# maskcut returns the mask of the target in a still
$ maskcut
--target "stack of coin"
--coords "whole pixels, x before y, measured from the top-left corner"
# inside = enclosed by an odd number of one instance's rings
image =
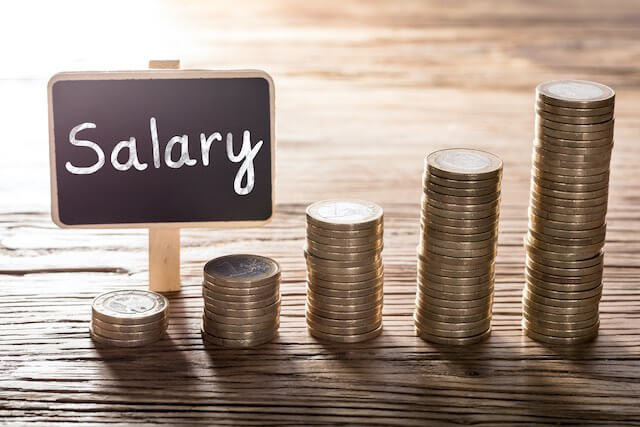
[[[597,335],[599,324],[598,308],[602,290],[603,252],[606,228],[605,217],[607,209],[610,158],[613,145],[614,111],[614,91],[608,87],[597,83],[582,81],[561,80],[540,84],[536,91],[536,133],[534,142],[529,209],[529,231],[525,238],[526,260],[526,282],[523,295],[523,329],[528,336],[536,340],[552,344],[575,344],[589,341]]]
[[[168,326],[168,301],[164,296],[150,291],[130,290],[120,290],[102,294],[94,299],[92,305],[92,319],[90,325],[90,333],[93,340],[101,344],[122,347],[139,347],[159,340],[165,332]]]
[[[327,200],[312,204],[306,209],[307,227],[305,254],[307,266],[307,300],[306,319],[310,334],[319,339],[332,342],[345,343],[362,342],[377,336],[382,332],[383,278],[382,250],[383,246],[383,211],[381,207],[371,202],[355,200]]]
[[[494,155],[482,151],[466,149],[446,149],[429,154],[425,160],[423,186],[420,243],[418,247],[418,285],[414,317],[416,334],[425,340],[438,344],[453,345],[464,345],[478,343],[490,335],[494,284],[494,269],[497,247],[502,161]]]
[[[280,268],[278,262],[266,257],[247,254],[237,254],[216,258],[207,262],[204,268],[203,292],[204,306],[201,327],[202,338],[208,343],[231,348],[245,348],[257,346],[271,341],[277,334],[279,326],[280,302]]]

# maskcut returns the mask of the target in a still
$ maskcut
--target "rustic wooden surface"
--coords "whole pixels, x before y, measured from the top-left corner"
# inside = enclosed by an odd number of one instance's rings
[[[37,15],[29,4],[11,12],[2,31],[10,55],[0,72],[2,132],[0,158],[0,423],[209,424],[303,424],[424,425],[432,421],[471,424],[640,424],[640,212],[640,179],[640,9],[637,2],[473,1],[463,2],[395,1],[254,2],[129,2],[81,7],[56,3]],[[120,288],[146,288],[147,275],[146,232],[139,230],[58,230],[49,218],[45,83],[52,72],[72,69],[143,68],[150,57],[181,57],[184,67],[263,68],[272,73],[277,85],[277,215],[266,228],[225,231],[192,229],[182,232],[182,293],[171,298],[172,318],[167,338],[140,350],[97,348],[89,338],[90,301],[97,293]],[[600,336],[591,344],[568,349],[545,346],[523,337],[519,324],[524,252],[521,243],[525,231],[535,84],[543,80],[568,77],[594,79],[617,89],[616,145],[613,156]],[[485,344],[459,349],[435,346],[414,338],[412,323],[422,157],[432,150],[454,146],[478,147],[501,155],[505,164],[493,333]],[[324,345],[309,337],[305,329],[303,243],[305,205],[317,199],[344,196],[371,199],[385,207],[385,332],[373,342],[351,346]],[[205,348],[199,336],[201,266],[207,259],[223,254],[248,251],[275,257],[284,267],[281,336],[270,345],[245,351]]]

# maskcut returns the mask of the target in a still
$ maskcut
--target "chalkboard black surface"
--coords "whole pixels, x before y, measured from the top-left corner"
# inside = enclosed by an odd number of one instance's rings
[[[274,157],[275,153],[273,87],[271,78],[262,71],[247,71],[151,70],[127,72],[60,73],[51,78],[48,86],[51,172],[52,218],[60,227],[116,227],[257,225],[271,219],[273,208]]]

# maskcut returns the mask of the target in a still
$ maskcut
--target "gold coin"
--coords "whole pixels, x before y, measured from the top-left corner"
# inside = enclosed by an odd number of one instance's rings
[[[560,107],[577,108],[595,108],[608,107],[613,105],[615,100],[615,92],[609,87],[595,82],[579,80],[555,80],[539,84],[536,88],[536,98],[542,102]]]
[[[500,196],[499,192],[492,193],[484,196],[454,196],[437,193],[426,188],[423,193],[430,200],[434,200],[445,203],[460,205],[483,205],[498,201]]]
[[[523,330],[527,336],[537,341],[542,342],[549,344],[556,345],[572,345],[583,344],[591,341],[596,338],[598,333],[597,331],[591,335],[576,337],[567,338],[559,337],[553,337],[540,334],[532,330],[524,328]]]
[[[207,332],[215,336],[223,338],[233,338],[224,334],[233,333],[249,333],[260,334],[264,331],[271,330],[278,327],[279,323],[279,318],[276,318],[270,321],[261,323],[254,324],[236,325],[220,323],[211,320],[205,316],[202,316],[202,324]],[[238,338],[242,339],[251,338],[251,336],[241,336]]]
[[[310,223],[306,223],[306,229],[308,234],[314,234],[334,238],[347,239],[368,237],[375,236],[382,236],[384,230],[382,223],[364,229],[352,230],[339,230],[327,229]]]
[[[462,308],[485,307],[493,302],[493,293],[484,297],[476,299],[467,300],[453,299],[455,300],[437,298],[423,293],[421,289],[418,289],[416,295],[416,300],[422,303],[427,303],[430,307],[435,306],[446,308]]]
[[[376,204],[371,202],[353,199],[341,199],[337,200],[326,200],[314,203],[308,206],[306,212],[307,222],[316,226],[328,229],[346,231],[368,229],[376,226],[382,223],[383,219],[383,211],[381,207]]]
[[[527,322],[535,327],[538,327],[546,329],[559,330],[563,329],[568,330],[584,329],[593,325],[599,321],[599,316],[597,315],[588,319],[580,321],[574,322],[558,322],[542,320],[525,312],[524,311],[523,315]]]
[[[577,276],[562,276],[549,274],[537,271],[526,266],[525,267],[525,271],[526,275],[537,279],[546,282],[554,283],[558,284],[575,285],[590,283],[602,280],[602,272],[600,272],[588,275]]]
[[[232,287],[222,286],[216,283],[212,283],[206,280],[203,280],[203,288],[211,292],[227,295],[243,296],[260,295],[279,289],[280,283],[280,279],[279,276],[277,280],[270,282],[266,282],[258,286]]]
[[[594,133],[606,131],[611,131],[614,126],[614,120],[610,120],[596,124],[567,124],[545,119],[537,115],[536,120],[536,125],[551,129],[567,132],[576,133]]]
[[[598,295],[588,298],[571,300],[565,299],[559,299],[544,297],[534,293],[534,292],[526,286],[524,287],[523,294],[527,299],[529,301],[537,303],[542,305],[563,308],[586,307],[595,307],[599,302],[602,295]]]
[[[223,294],[217,291],[213,291],[203,286],[203,297],[215,300],[220,302],[227,301],[235,303],[250,303],[258,301],[267,300],[273,299],[275,301],[279,296],[279,288],[269,289],[265,292],[260,294],[244,295],[231,295]]]
[[[365,237],[351,238],[335,238],[323,236],[309,231],[307,231],[307,239],[318,243],[332,246],[353,247],[370,245],[379,246],[382,242],[382,235],[373,234]]]
[[[490,329],[491,320],[489,319],[485,321],[479,326],[473,328],[456,330],[441,329],[434,327],[429,324],[423,324],[414,319],[415,321],[415,327],[421,331],[432,335],[449,338],[464,338],[476,336],[485,332],[485,331]]]
[[[447,292],[437,288],[430,287],[428,282],[424,282],[420,283],[419,290],[421,297],[437,298],[438,300],[443,299],[449,301],[458,301],[462,302],[471,301],[475,301],[486,297],[493,294],[494,288],[493,286],[488,286],[480,287],[475,290],[472,290],[464,293],[463,290],[455,290],[452,292]]]
[[[342,343],[357,343],[366,341],[374,338],[379,336],[382,331],[382,323],[378,328],[370,332],[356,335],[338,335],[325,333],[314,329],[309,328],[309,333],[316,338],[322,340],[331,342]]]
[[[225,305],[205,303],[205,310],[219,315],[233,317],[258,317],[268,315],[276,311],[279,311],[280,301],[279,298],[276,302],[268,306],[257,308],[252,308],[240,309],[228,307],[226,302]]]
[[[383,267],[368,273],[356,274],[352,275],[342,274],[326,274],[316,271],[308,270],[307,274],[307,278],[311,281],[315,281],[319,280],[331,282],[350,283],[358,283],[363,282],[381,277],[383,273]]]
[[[348,326],[334,327],[329,326],[319,323],[315,322],[309,318],[307,318],[307,326],[311,329],[323,333],[334,335],[351,336],[365,334],[370,332],[379,328],[382,322],[382,320],[377,321],[367,325],[352,327]]]
[[[523,313],[531,319],[534,318],[538,321],[542,321],[564,323],[574,323],[592,319],[598,316],[598,311],[597,309],[582,313],[572,314],[553,314],[532,309],[529,305],[523,305]]]
[[[382,304],[378,304],[372,308],[360,311],[333,311],[314,306],[310,301],[307,301],[307,310],[317,316],[330,319],[343,320],[354,320],[372,317],[375,315],[381,315],[382,311]]]
[[[500,190],[494,187],[474,188],[461,188],[449,187],[443,186],[431,181],[427,181],[425,184],[425,188],[431,191],[441,194],[454,196],[471,197],[484,196],[492,194],[496,194]]]
[[[89,329],[91,338],[97,343],[109,346],[120,347],[139,347],[150,344],[157,341],[162,338],[164,334],[153,335],[144,339],[128,340],[116,339],[105,337],[96,333],[90,325]]]
[[[613,139],[605,141],[604,145],[596,146],[576,147],[575,144],[567,145],[560,145],[549,142],[543,139],[534,138],[533,142],[533,146],[537,148],[541,148],[548,152],[574,156],[579,155],[585,155],[589,156],[600,155],[610,156],[614,145]]]
[[[433,320],[441,322],[454,323],[467,323],[474,322],[486,319],[491,318],[491,314],[490,310],[489,313],[483,312],[473,315],[467,316],[443,315],[427,311],[415,310],[414,316],[421,319],[421,323],[428,321]]]
[[[223,314],[219,314],[208,310],[207,307],[204,307],[203,314],[209,319],[215,322],[227,325],[250,325],[276,321],[280,313],[280,306],[279,304],[266,314],[254,316],[231,316]]]
[[[169,322],[168,316],[155,321],[147,323],[135,324],[119,324],[106,322],[98,318],[92,318],[91,323],[101,330],[109,330],[115,332],[127,333],[132,332],[142,332],[155,331],[163,329],[166,330]]]
[[[553,173],[548,171],[544,171],[536,167],[535,162],[532,166],[532,175],[538,177],[542,177],[549,180],[571,184],[581,184],[598,183],[608,179],[610,174],[608,170],[602,173],[588,176],[564,175],[560,173]]]
[[[599,327],[599,321],[592,325],[585,328],[577,329],[552,329],[543,327],[528,321],[526,318],[522,318],[522,327],[533,332],[547,336],[567,338],[590,336],[597,332]]]
[[[469,226],[449,225],[436,222],[425,218],[425,216],[422,216],[420,225],[425,229],[430,230],[434,230],[445,233],[467,236],[472,236],[476,234],[493,233],[497,234],[497,222],[489,222],[484,225],[479,225],[473,224]]]
[[[540,117],[547,120],[556,122],[561,123],[582,125],[604,123],[613,119],[614,117],[613,110],[608,113],[603,115],[589,116],[571,116],[561,115],[550,113],[541,109],[536,108],[536,114]]]
[[[588,184],[569,184],[561,182],[553,181],[549,180],[544,177],[537,177],[532,177],[532,182],[541,187],[555,190],[573,192],[586,192],[603,189],[609,187],[609,178],[601,182]]]
[[[306,319],[326,326],[335,328],[348,327],[359,327],[371,325],[382,321],[381,312],[378,312],[371,316],[357,319],[335,319],[319,316],[308,310],[305,311]]]
[[[525,305],[530,308],[534,310],[556,315],[566,315],[584,313],[588,312],[591,313],[595,310],[597,310],[598,305],[588,305],[569,307],[560,307],[542,304],[537,303],[530,300],[523,296],[523,306]]]
[[[155,330],[151,330],[134,332],[128,332],[115,331],[108,329],[103,329],[94,322],[90,322],[90,330],[94,334],[107,339],[131,341],[142,341],[146,342],[155,338],[157,339],[165,333],[166,329],[165,325],[161,323],[161,327]]]
[[[601,278],[593,281],[582,283],[560,283],[542,280],[525,272],[525,279],[527,283],[532,284],[538,289],[544,289],[563,292],[573,292],[589,290],[600,285],[602,282]]]
[[[427,280],[434,286],[444,285],[445,286],[457,286],[455,287],[466,286],[470,287],[473,286],[485,285],[489,283],[492,283],[495,277],[495,273],[493,272],[473,277],[452,277],[442,276],[428,270],[424,270],[419,267],[418,270],[418,278],[421,279]]]
[[[466,234],[457,234],[439,231],[429,226],[427,226],[422,228],[421,232],[423,236],[428,236],[429,238],[436,239],[441,242],[450,242],[453,244],[462,243],[460,244],[473,243],[491,245],[497,242],[498,230],[497,228],[493,229],[490,231],[482,233]]]
[[[307,287],[307,296],[311,299],[313,304],[317,306],[317,303],[321,304],[353,306],[366,305],[372,305],[377,304],[383,300],[383,293],[382,289],[374,293],[359,297],[332,297],[317,293],[311,287]]]
[[[534,205],[529,207],[529,212],[543,219],[545,219],[559,222],[580,223],[586,222],[589,223],[600,220],[600,221],[604,222],[605,215],[601,212],[589,214],[579,215],[567,215],[543,210]]]
[[[308,285],[314,288],[322,288],[334,290],[346,290],[353,291],[351,290],[373,289],[374,287],[382,285],[384,281],[384,275],[373,279],[360,282],[346,282],[326,281],[312,277],[308,277],[307,281]]]
[[[379,254],[370,259],[352,261],[338,260],[329,260],[317,257],[304,250],[304,255],[308,266],[311,265],[321,268],[325,267],[330,268],[346,268],[368,266],[376,265],[378,266],[382,265],[382,256]]]
[[[492,306],[490,302],[484,305],[477,306],[473,307],[459,308],[444,307],[430,303],[421,299],[416,299],[416,308],[423,316],[426,313],[431,313],[440,315],[455,316],[472,316],[480,314],[484,316],[491,316]]]
[[[327,252],[334,253],[356,253],[382,250],[383,245],[382,240],[372,244],[363,245],[355,246],[335,246],[318,243],[314,242],[308,239],[306,241],[306,248],[312,252],[321,253]]]
[[[489,337],[491,333],[491,329],[488,330],[478,335],[470,337],[460,338],[442,337],[435,335],[430,334],[421,330],[416,326],[415,331],[417,336],[426,341],[436,344],[452,346],[460,346],[477,344],[485,340]]]
[[[461,180],[480,180],[489,179],[500,176],[502,171],[502,161],[496,155],[478,150],[466,149],[446,149],[434,152],[428,155],[425,160],[425,170],[432,174],[443,178]]]
[[[556,291],[550,290],[543,288],[538,287],[532,284],[527,282],[527,288],[536,294],[546,298],[561,299],[585,299],[597,296],[601,296],[602,292],[602,283],[598,286],[592,289],[583,291],[571,292],[565,291]]]
[[[431,182],[447,188],[475,189],[486,188],[491,188],[498,191],[501,180],[501,174],[493,178],[482,180],[461,180],[444,178],[428,173],[423,176],[423,182]]]
[[[550,259],[545,258],[534,252],[528,252],[526,255],[527,258],[532,260],[539,264],[551,267],[562,268],[570,268],[577,269],[588,268],[596,266],[602,267],[603,265],[604,253],[602,252],[591,258],[584,260],[567,262],[562,260]]]
[[[542,233],[537,233],[534,228],[529,230],[530,235],[539,240],[543,242],[552,244],[556,245],[567,246],[586,246],[590,245],[597,244],[603,241],[605,237],[605,233],[596,236],[583,238],[563,238],[557,237]]]
[[[303,249],[310,254],[317,257],[329,260],[346,261],[361,261],[369,259],[375,259],[381,253],[381,249],[377,249],[361,252],[346,253],[334,252],[322,251],[317,249],[316,247],[307,246]]]
[[[236,254],[219,257],[211,260],[204,265],[204,279],[206,281],[228,287],[255,287],[278,280],[280,276],[280,267],[278,263],[272,259],[261,256],[249,254]]]
[[[562,107],[549,104],[539,100],[536,103],[536,109],[558,115],[570,116],[585,117],[597,116],[607,114],[613,114],[614,110],[614,103],[603,107],[595,108],[584,108]]]
[[[239,310],[249,310],[262,308],[271,306],[280,300],[280,295],[277,293],[265,299],[257,300],[253,300],[241,302],[235,302],[224,300],[220,300],[203,295],[204,304],[214,312],[213,307],[225,308]]]
[[[214,336],[201,329],[201,333],[203,340],[207,343],[222,347],[233,348],[250,348],[265,344],[273,340],[277,335],[277,330],[271,335],[265,335],[265,336],[248,339],[227,339]]]
[[[603,268],[603,264],[597,264],[590,267],[574,268],[568,267],[551,267],[536,262],[531,258],[527,256],[526,263],[527,267],[534,270],[540,271],[540,272],[558,276],[580,276],[601,273]]]

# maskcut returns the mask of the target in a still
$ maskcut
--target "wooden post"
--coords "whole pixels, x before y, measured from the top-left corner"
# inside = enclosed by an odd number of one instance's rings
[[[149,252],[149,290],[162,293],[179,291],[181,287],[180,278],[180,228],[149,228],[148,248]],[[148,65],[150,69],[180,69],[180,60],[150,60]]]

